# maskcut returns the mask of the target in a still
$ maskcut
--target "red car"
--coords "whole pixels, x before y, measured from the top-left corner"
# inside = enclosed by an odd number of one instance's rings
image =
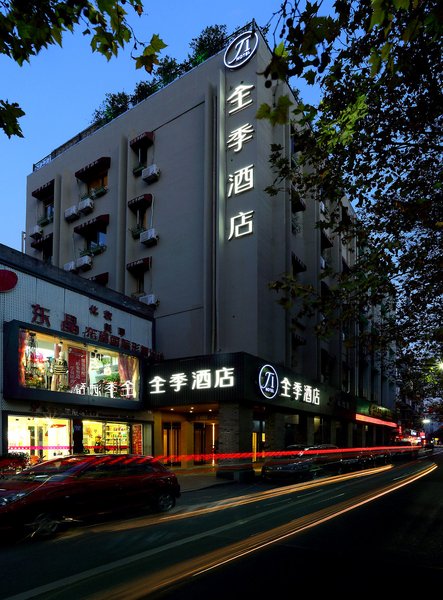
[[[180,493],[180,487],[176,475],[152,457],[137,455],[74,455],[53,459],[0,479],[0,530],[26,530],[31,537],[51,537],[65,525],[92,519],[100,515],[123,514],[150,506],[161,512],[165,512],[173,508]]]

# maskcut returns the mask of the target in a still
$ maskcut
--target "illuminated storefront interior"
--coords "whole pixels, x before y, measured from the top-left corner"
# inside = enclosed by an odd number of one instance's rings
[[[30,330],[19,329],[19,380],[22,387],[52,391],[112,398],[137,399],[139,388],[139,358],[115,350],[100,348],[93,345],[60,338]]]
[[[70,454],[73,450],[72,435],[72,420],[59,418],[8,415],[8,452],[15,453],[19,452],[28,454],[33,462]],[[124,454],[131,453],[143,454],[144,428],[140,423],[132,424],[121,422],[82,420],[83,452],[87,454],[91,453]],[[152,436],[148,434],[148,438]]]

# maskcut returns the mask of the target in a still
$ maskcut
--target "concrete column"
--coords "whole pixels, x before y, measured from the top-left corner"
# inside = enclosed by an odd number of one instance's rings
[[[307,417],[307,426],[306,430],[307,432],[306,441],[308,446],[313,445],[314,445],[314,417],[309,415]]]
[[[280,413],[272,413],[266,415],[265,428],[266,442],[267,450],[272,450],[272,451],[284,449],[285,437],[285,428],[284,415]]]
[[[184,420],[181,424],[181,454],[192,457],[188,460],[182,461],[182,467],[192,466],[194,463],[193,455],[194,453],[194,438],[193,434],[194,432],[193,423]]]
[[[253,412],[251,408],[241,406],[240,404],[221,404],[219,411],[219,444],[218,453],[222,455],[225,454],[234,454],[245,453],[247,456],[231,456],[228,458],[219,458],[216,475],[221,478],[244,480],[254,477],[254,471],[252,467],[252,422]]]

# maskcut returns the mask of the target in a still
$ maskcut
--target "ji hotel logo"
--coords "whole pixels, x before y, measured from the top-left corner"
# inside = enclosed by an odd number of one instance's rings
[[[225,66],[230,69],[236,69],[241,67],[251,59],[257,49],[259,41],[257,33],[250,31],[242,33],[238,36],[230,43],[225,52],[224,61]]]

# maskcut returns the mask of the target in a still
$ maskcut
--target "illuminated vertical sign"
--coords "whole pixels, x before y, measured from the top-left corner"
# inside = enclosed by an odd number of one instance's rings
[[[227,181],[227,198],[233,198],[254,188],[254,164],[249,164],[228,174]],[[231,116],[253,105],[253,101],[251,93],[255,86],[241,84],[236,87],[228,97],[226,101],[228,106],[228,115]],[[240,211],[230,218],[228,241],[242,237],[253,233],[253,220],[254,210],[248,211]],[[252,140],[255,132],[253,125],[247,122],[232,130],[228,133],[226,145],[227,149],[237,153],[241,152],[245,144]]]

